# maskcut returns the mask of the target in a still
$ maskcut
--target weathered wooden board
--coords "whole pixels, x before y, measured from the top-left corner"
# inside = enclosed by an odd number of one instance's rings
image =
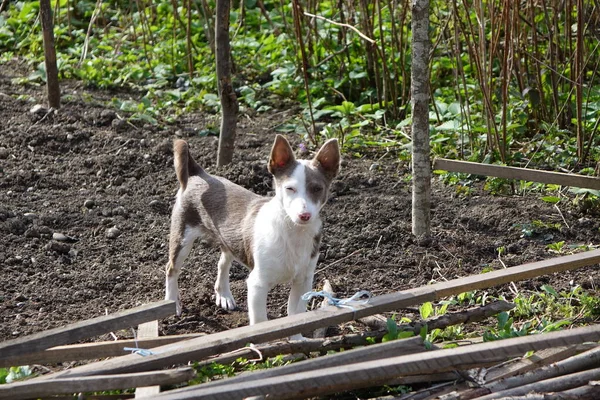
[[[522,374],[545,365],[548,365],[575,355],[589,349],[596,347],[596,343],[588,343],[565,347],[559,347],[542,350],[537,352],[531,356],[518,359],[498,367],[488,369],[485,378],[485,383],[507,378],[511,376]]]
[[[468,277],[456,279],[432,285],[375,297],[367,305],[356,305],[355,309],[329,307],[322,309],[269,321],[251,326],[247,326],[178,343],[163,346],[153,349],[154,355],[143,357],[133,354],[82,366],[58,373],[44,376],[36,379],[49,379],[68,376],[81,376],[122,372],[146,371],[163,367],[202,359],[211,355],[224,353],[243,347],[249,342],[258,343],[277,339],[305,331],[309,331],[328,324],[337,324],[379,313],[403,308],[472,290],[483,289],[506,283],[595,264],[600,263],[600,250],[585,252],[532,263]]]
[[[490,176],[508,179],[515,179],[542,183],[600,190],[600,178],[574,174],[547,171],[537,170],[515,167],[504,166],[438,158],[433,161],[433,170],[441,170],[479,175]]]
[[[300,372],[311,371],[337,366],[342,366],[355,363],[386,358],[408,354],[412,354],[426,351],[422,338],[419,336],[377,344],[355,349],[347,350],[343,352],[317,358],[281,367],[242,374],[232,378],[219,380],[203,384],[205,388],[236,383],[245,382],[279,376],[295,374]]]
[[[75,323],[0,343],[0,358],[6,358],[18,355],[36,352],[56,346],[72,343],[82,339],[96,336],[116,330],[127,328],[156,319],[164,318],[175,314],[175,301],[162,301],[145,305],[128,310]]]
[[[195,370],[189,367],[171,370],[155,371],[130,374],[110,375],[102,375],[90,377],[81,377],[51,380],[31,380],[8,384],[0,385],[0,400],[15,399],[23,399],[43,397],[58,394],[125,389],[149,384],[156,385],[168,385],[183,382],[192,379],[195,375]]]
[[[125,355],[130,353],[123,350],[126,347],[135,347],[137,342],[132,339],[125,340],[117,340],[67,345],[53,347],[39,352],[31,353],[5,358],[0,358],[0,367],[7,367],[19,365],[42,364],[50,364],[69,361],[92,360]],[[206,335],[202,333],[192,334],[172,335],[160,337],[142,339],[138,338],[137,345],[141,348],[147,349],[194,338]]]
[[[140,324],[138,328],[137,337],[142,339],[147,338],[158,337],[158,321],[157,320],[141,324]],[[135,393],[135,399],[149,397],[160,393],[160,386],[143,386],[141,387],[137,387]]]
[[[387,381],[393,377],[445,372],[484,362],[499,362],[529,351],[559,346],[567,346],[584,342],[600,340],[600,324],[568,330],[552,332],[546,334],[512,338],[501,341],[489,342],[450,349],[436,350],[351,364],[272,377],[264,379],[207,387],[201,385],[161,393],[155,398],[164,400],[207,399],[238,399],[251,396],[272,394],[281,399],[304,398],[360,388]]]

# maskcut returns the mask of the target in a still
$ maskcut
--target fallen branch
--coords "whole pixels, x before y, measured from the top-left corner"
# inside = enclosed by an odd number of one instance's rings
[[[428,331],[435,329],[443,329],[450,326],[475,322],[478,322],[502,312],[510,310],[516,306],[514,304],[504,301],[496,301],[486,305],[469,309],[464,311],[450,313],[431,319],[420,322],[399,325],[398,328],[401,331],[413,331],[417,336],[425,325],[428,327]],[[379,329],[386,329],[386,318],[379,315],[367,317],[358,320],[372,327],[376,327]]]
[[[372,333],[340,336],[323,339],[308,339],[301,341],[285,341],[262,345],[255,345],[254,349],[250,348],[244,348],[212,358],[198,362],[200,366],[214,363],[225,364],[231,363],[239,358],[249,358],[259,352],[263,358],[274,357],[280,355],[302,353],[307,354],[313,352],[325,352],[333,350],[346,349],[351,349],[357,346],[364,346],[369,344],[370,339],[379,340],[387,333],[382,331]],[[405,354],[419,350],[424,350],[421,339],[415,337],[406,342],[400,343],[399,346],[404,348]],[[328,362],[332,360],[332,356],[328,356]],[[231,378],[226,381],[230,382],[235,378]],[[342,354],[348,354],[347,351]]]

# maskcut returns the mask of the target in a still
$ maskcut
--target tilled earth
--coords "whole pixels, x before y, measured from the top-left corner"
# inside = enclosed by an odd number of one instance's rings
[[[240,117],[237,146],[233,164],[220,170],[215,167],[217,137],[199,135],[205,128],[219,125],[216,116],[196,112],[182,116],[176,124],[160,127],[124,122],[108,104],[112,97],[135,98],[138,93],[93,91],[69,82],[63,86],[64,105],[56,115],[29,112],[35,104],[45,102],[43,89],[12,84],[13,68],[0,65],[0,264],[3,272],[0,288],[0,340],[5,340],[162,299],[164,295],[164,280],[170,212],[177,187],[170,144],[176,136],[188,139],[195,159],[210,172],[219,174],[261,195],[273,195],[266,163],[276,126],[286,121],[287,110],[275,110],[266,115]],[[600,245],[599,223],[595,214],[581,211],[570,201],[560,202],[559,209],[540,200],[539,192],[516,196],[491,196],[476,185],[469,196],[457,195],[456,188],[433,182],[432,238],[418,241],[411,234],[411,200],[408,164],[393,154],[374,150],[361,158],[345,155],[342,172],[333,185],[331,199],[323,211],[325,230],[315,282],[316,289],[328,278],[339,296],[346,297],[364,288],[377,295],[483,272],[487,268],[503,268],[557,256],[547,250],[547,244],[564,240],[567,245]],[[233,267],[230,281],[240,310],[225,312],[214,305],[213,288],[219,251],[197,245],[188,259],[181,281],[184,315],[161,321],[161,335],[191,332],[215,332],[247,324],[245,280],[248,272],[241,266]],[[520,290],[534,290],[546,282],[562,290],[578,284],[595,294],[600,281],[600,274],[596,266],[516,284]],[[278,286],[268,299],[271,318],[284,316],[287,288]],[[291,141],[301,156],[301,139],[292,135]],[[509,293],[508,287],[497,287],[493,293]],[[523,235],[524,227],[533,227],[532,235]],[[120,337],[131,336],[129,330],[115,333]],[[505,247],[499,261],[497,248]]]

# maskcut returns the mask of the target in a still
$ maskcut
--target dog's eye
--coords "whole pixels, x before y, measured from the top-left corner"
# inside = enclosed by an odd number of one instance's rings
[[[319,193],[324,189],[320,186],[315,186],[313,187],[312,188],[312,192],[315,193]]]
[[[287,186],[289,187],[285,187],[285,189],[291,193],[295,193],[296,191],[297,190],[293,187]]]

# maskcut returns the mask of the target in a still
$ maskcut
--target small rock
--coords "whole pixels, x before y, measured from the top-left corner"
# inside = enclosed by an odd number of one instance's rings
[[[71,249],[71,247],[69,244],[61,242],[51,241],[45,247],[46,250],[54,251],[54,252],[62,254],[68,254]]]
[[[114,239],[120,236],[121,235],[121,231],[116,227],[112,227],[106,230],[106,237],[110,239]]]
[[[69,237],[59,232],[54,232],[52,236],[52,239],[57,241],[61,241],[65,242],[69,241]]]
[[[38,218],[38,215],[35,213],[31,212],[28,212],[23,214],[23,216],[27,219],[33,220]]]
[[[126,121],[121,119],[116,118],[112,120],[111,125],[115,132],[120,133],[124,132],[128,130],[128,125]]]
[[[4,147],[0,147],[0,159],[7,159],[9,155],[9,150]]]
[[[91,199],[86,199],[84,202],[84,207],[91,209],[95,207],[95,201]]]
[[[36,104],[30,109],[30,113],[32,114],[41,115],[48,113],[49,109],[45,107],[40,104]]]
[[[102,110],[98,122],[100,124],[106,126],[110,125],[116,118],[117,120],[117,116],[115,112],[111,110]]]
[[[25,237],[32,238],[37,238],[41,237],[41,235],[39,231],[34,227],[31,227],[25,231]]]
[[[374,163],[369,167],[369,171],[373,171],[378,169],[379,168],[379,164],[378,163]]]
[[[127,216],[128,214],[127,210],[122,206],[118,206],[113,209],[112,212],[113,215]]]
[[[49,227],[45,226],[40,226],[37,228],[39,233],[42,235],[50,235],[52,234],[52,230]]]

